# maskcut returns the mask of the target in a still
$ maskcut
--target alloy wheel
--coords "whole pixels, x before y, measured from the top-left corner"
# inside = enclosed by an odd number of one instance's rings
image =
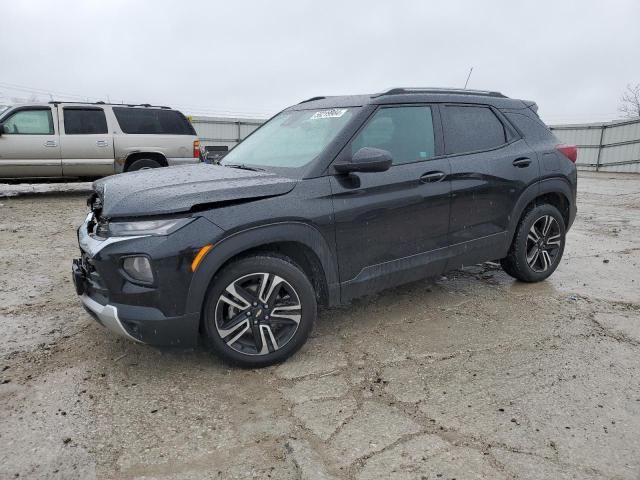
[[[549,215],[544,215],[533,222],[531,227],[527,236],[526,259],[528,266],[535,272],[539,273],[547,271],[555,262],[561,249],[562,243],[562,236],[559,224],[553,216]]]
[[[229,284],[219,296],[215,309],[215,323],[218,334],[226,345],[237,352],[247,355],[264,355],[275,352],[290,342],[298,329],[302,313],[302,308],[299,296],[291,284],[278,275],[260,272],[242,276]]]

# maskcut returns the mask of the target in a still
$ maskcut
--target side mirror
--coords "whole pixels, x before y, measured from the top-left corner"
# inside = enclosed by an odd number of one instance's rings
[[[392,158],[390,152],[380,149],[369,147],[363,147],[354,154],[350,161],[335,163],[334,168],[339,173],[347,174],[353,172],[382,172],[388,170],[392,163]]]
[[[6,133],[6,129],[4,125],[0,123],[0,136],[1,136]]]

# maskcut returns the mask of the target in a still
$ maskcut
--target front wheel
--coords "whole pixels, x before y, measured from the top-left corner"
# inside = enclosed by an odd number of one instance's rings
[[[298,350],[305,342],[311,330],[317,314],[316,296],[311,282],[299,267],[286,257],[261,255],[242,259],[231,264],[215,277],[205,302],[204,325],[208,341],[214,352],[224,359],[240,366],[256,368],[282,362]]]
[[[520,222],[517,229],[507,257],[501,260],[501,264],[506,273],[519,280],[527,282],[536,282],[544,280],[554,272],[561,260],[565,244],[566,229],[564,220],[557,208],[549,204],[537,205],[527,212]]]

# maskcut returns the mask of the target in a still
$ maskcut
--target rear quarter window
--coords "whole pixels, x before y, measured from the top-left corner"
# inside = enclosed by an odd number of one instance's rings
[[[532,118],[525,114],[510,112],[504,112],[505,116],[522,132],[525,138],[537,142],[548,141],[552,140],[555,141],[557,140],[555,136],[541,120],[537,118]]]
[[[193,135],[196,135],[195,131],[184,115],[179,112],[174,110],[113,107],[114,113],[122,131],[127,134]]]
[[[490,108],[481,106],[445,106],[444,111],[444,134],[446,153],[453,154],[486,150],[498,147],[507,142],[507,135],[503,125]]]

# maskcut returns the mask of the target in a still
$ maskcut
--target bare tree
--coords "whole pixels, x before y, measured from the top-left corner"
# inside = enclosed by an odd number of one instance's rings
[[[640,117],[640,84],[633,85],[628,84],[621,98],[621,104],[618,110],[628,118],[633,118]]]

